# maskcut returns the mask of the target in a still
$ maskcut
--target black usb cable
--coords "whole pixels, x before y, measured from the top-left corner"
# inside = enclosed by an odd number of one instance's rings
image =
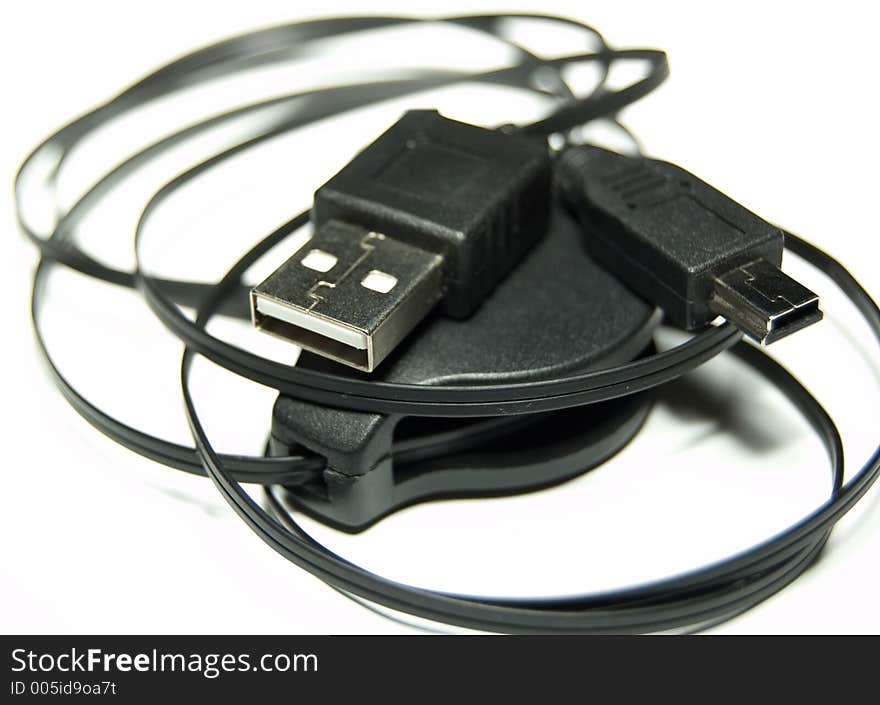
[[[511,42],[520,54],[514,66],[487,73],[415,72],[407,78],[323,89],[274,99],[198,123],[153,144],[110,171],[43,234],[31,225],[22,201],[21,180],[50,156],[46,182],[53,182],[72,147],[111,118],[175,90],[262,63],[285,60],[320,39],[418,20],[365,17],[308,22],[263,30],[213,45],[165,66],[49,137],[26,159],[15,182],[20,227],[43,254],[35,274],[32,309],[38,344],[63,395],[98,429],[134,451],[175,468],[211,477],[221,494],[258,535],[284,557],[345,593],[428,619],[496,632],[623,633],[698,629],[732,617],[782,589],[810,565],[822,549],[834,524],[866,493],[880,472],[880,449],[844,484],[842,444],[832,420],[797,380],[755,346],[741,342],[742,333],[767,344],[821,318],[817,296],[780,272],[783,246],[827,274],[852,301],[880,340],[880,310],[864,290],[831,256],[769,224],[676,166],[575,144],[551,154],[545,139],[596,119],[614,119],[620,109],[655,88],[667,75],[665,56],[657,50],[612,50],[593,29],[558,17],[599,39],[598,51],[559,59],[540,59]],[[223,456],[214,450],[200,422],[187,380],[194,356],[203,355],[232,371],[299,399],[337,408],[428,417],[504,417],[573,408],[632,395],[673,380],[728,349],[778,387],[803,414],[825,444],[832,470],[831,497],[824,506],[772,540],[712,566],[651,585],[606,594],[549,600],[509,600],[445,594],[387,581],[335,555],[311,539],[292,517],[279,488],[320,481],[326,461],[312,454],[261,457]],[[239,144],[182,173],[157,192],[142,213],[135,237],[136,248],[153,210],[178,189],[223,160],[268,138],[351,108],[461,81],[479,81],[536,90],[554,100],[555,108],[545,119],[513,129],[494,130],[456,123],[434,113],[410,113],[317,193],[312,218],[318,230],[311,244],[250,293],[241,277],[258,258],[310,221],[308,212],[294,217],[247,252],[216,285],[153,278],[140,264],[134,272],[115,270],[94,260],[70,236],[107,187],[175,143],[243,114],[281,107],[273,122]],[[427,386],[380,382],[368,376],[431,314],[467,318],[542,237],[550,206],[559,201],[578,218],[592,256],[642,297],[663,309],[670,324],[697,332],[683,345],[620,365],[517,384]],[[40,330],[41,286],[56,263],[118,285],[139,287],[153,311],[185,344],[181,385],[196,448],[176,445],[120,423],[76,391],[53,362]],[[212,336],[204,328],[214,314],[246,316],[248,296],[255,325],[365,372],[360,378],[271,362]],[[535,71],[588,60],[605,71],[619,58],[642,58],[651,65],[646,77],[620,90],[601,86],[589,96],[574,96],[560,76],[553,88],[535,87]],[[438,19],[504,39],[502,16],[472,16]],[[267,508],[260,506],[240,485],[244,481],[267,486]],[[427,438],[407,448],[429,454],[443,451]],[[198,309],[194,321],[180,309],[184,304]],[[730,322],[710,325],[718,313]]]

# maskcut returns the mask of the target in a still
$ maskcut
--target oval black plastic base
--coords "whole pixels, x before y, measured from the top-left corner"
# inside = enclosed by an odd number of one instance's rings
[[[438,497],[469,497],[523,492],[557,483],[588,470],[618,451],[632,438],[644,420],[649,404],[642,396],[548,414],[464,420],[404,417],[336,409],[281,395],[275,403],[269,453],[276,455],[309,451],[326,457],[328,465],[319,481],[288,489],[288,499],[295,507],[328,524],[347,531],[360,531],[400,507]],[[650,347],[659,314],[595,264],[584,252],[579,229],[567,215],[557,210],[548,233],[468,320],[455,320],[437,315],[429,317],[371,375],[304,352],[297,365],[355,378],[424,385],[513,383],[530,381],[630,361]]]

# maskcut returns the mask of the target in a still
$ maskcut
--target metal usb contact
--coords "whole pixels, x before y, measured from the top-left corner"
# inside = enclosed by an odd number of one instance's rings
[[[762,344],[769,344],[822,319],[823,315],[819,307],[819,297],[814,293],[765,260],[759,259],[738,267],[715,279],[715,287],[709,306],[713,312],[723,316],[739,327],[748,335]]]
[[[307,244],[251,292],[252,321],[257,328],[294,342],[303,348],[370,373],[431,309],[441,296],[442,257],[359,226],[333,220],[322,225]]]

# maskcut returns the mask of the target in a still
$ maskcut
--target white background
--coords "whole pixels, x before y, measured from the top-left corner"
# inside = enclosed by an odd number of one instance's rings
[[[417,631],[357,607],[272,552],[229,510],[210,484],[140,459],[99,435],[65,404],[37,359],[26,311],[34,251],[16,234],[10,196],[1,200],[4,331],[0,626],[2,632],[360,633]],[[356,562],[401,581],[451,590],[514,595],[576,593],[649,580],[720,559],[779,531],[824,500],[829,478],[820,446],[780,397],[729,360],[720,359],[670,390],[637,440],[610,464],[564,486],[519,498],[433,503],[396,514],[360,536],[345,536],[309,522],[317,537]],[[719,4],[698,2],[510,3],[376,3],[369,12],[432,14],[520,8],[574,15],[597,26],[614,46],[658,46],[669,53],[673,76],[660,90],[623,114],[650,153],[678,162],[762,214],[813,241],[843,260],[874,295],[879,294],[877,205],[880,109],[876,101],[876,18],[869,3],[764,3]],[[201,3],[30,2],[3,5],[0,33],[5,92],[0,169],[9,184],[19,161],[42,136],[158,65],[209,41],[274,22],[367,9],[351,2],[292,3],[252,1]],[[451,116],[490,124],[534,118],[542,104],[475,87],[456,95],[419,96],[274,143],[221,178],[210,176],[154,220],[146,258],[166,275],[216,277],[249,244],[308,202],[310,192],[409,105],[438,106]],[[94,399],[127,421],[179,442],[188,442],[176,380],[180,349],[135,296],[64,273],[53,279],[47,329],[64,371]],[[838,526],[819,564],[778,595],[715,633],[879,632],[880,497],[875,490]],[[827,281],[791,259],[790,269],[823,296],[827,321],[773,348],[839,420],[852,475],[877,441],[880,368],[874,343]],[[257,453],[266,431],[273,394],[206,366],[199,367],[196,387],[209,429],[221,449]],[[149,193],[191,158],[132,184],[115,207],[89,220],[81,239],[107,262],[130,267],[132,218]],[[176,112],[157,111],[75,160],[62,189],[68,198],[122,153],[182,121],[181,110],[209,110],[211,100],[199,95]],[[467,66],[477,41],[443,32],[426,39],[398,38],[407,53]],[[378,59],[360,45],[313,70],[345,74]],[[237,325],[217,325],[216,331],[277,357],[290,352]],[[290,73],[286,91],[315,76]],[[253,86],[281,92],[267,75]]]

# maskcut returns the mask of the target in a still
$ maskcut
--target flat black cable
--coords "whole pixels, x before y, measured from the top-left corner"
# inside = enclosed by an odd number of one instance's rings
[[[816,550],[818,549],[815,549],[816,543],[812,544],[812,545],[814,549]],[[870,299],[866,299],[869,301],[870,301]],[[867,487],[863,488],[866,489],[866,488]],[[875,309],[876,311],[876,306]],[[863,291],[862,293],[864,293]],[[866,294],[865,296],[867,296]],[[805,555],[807,555],[806,553]]]

